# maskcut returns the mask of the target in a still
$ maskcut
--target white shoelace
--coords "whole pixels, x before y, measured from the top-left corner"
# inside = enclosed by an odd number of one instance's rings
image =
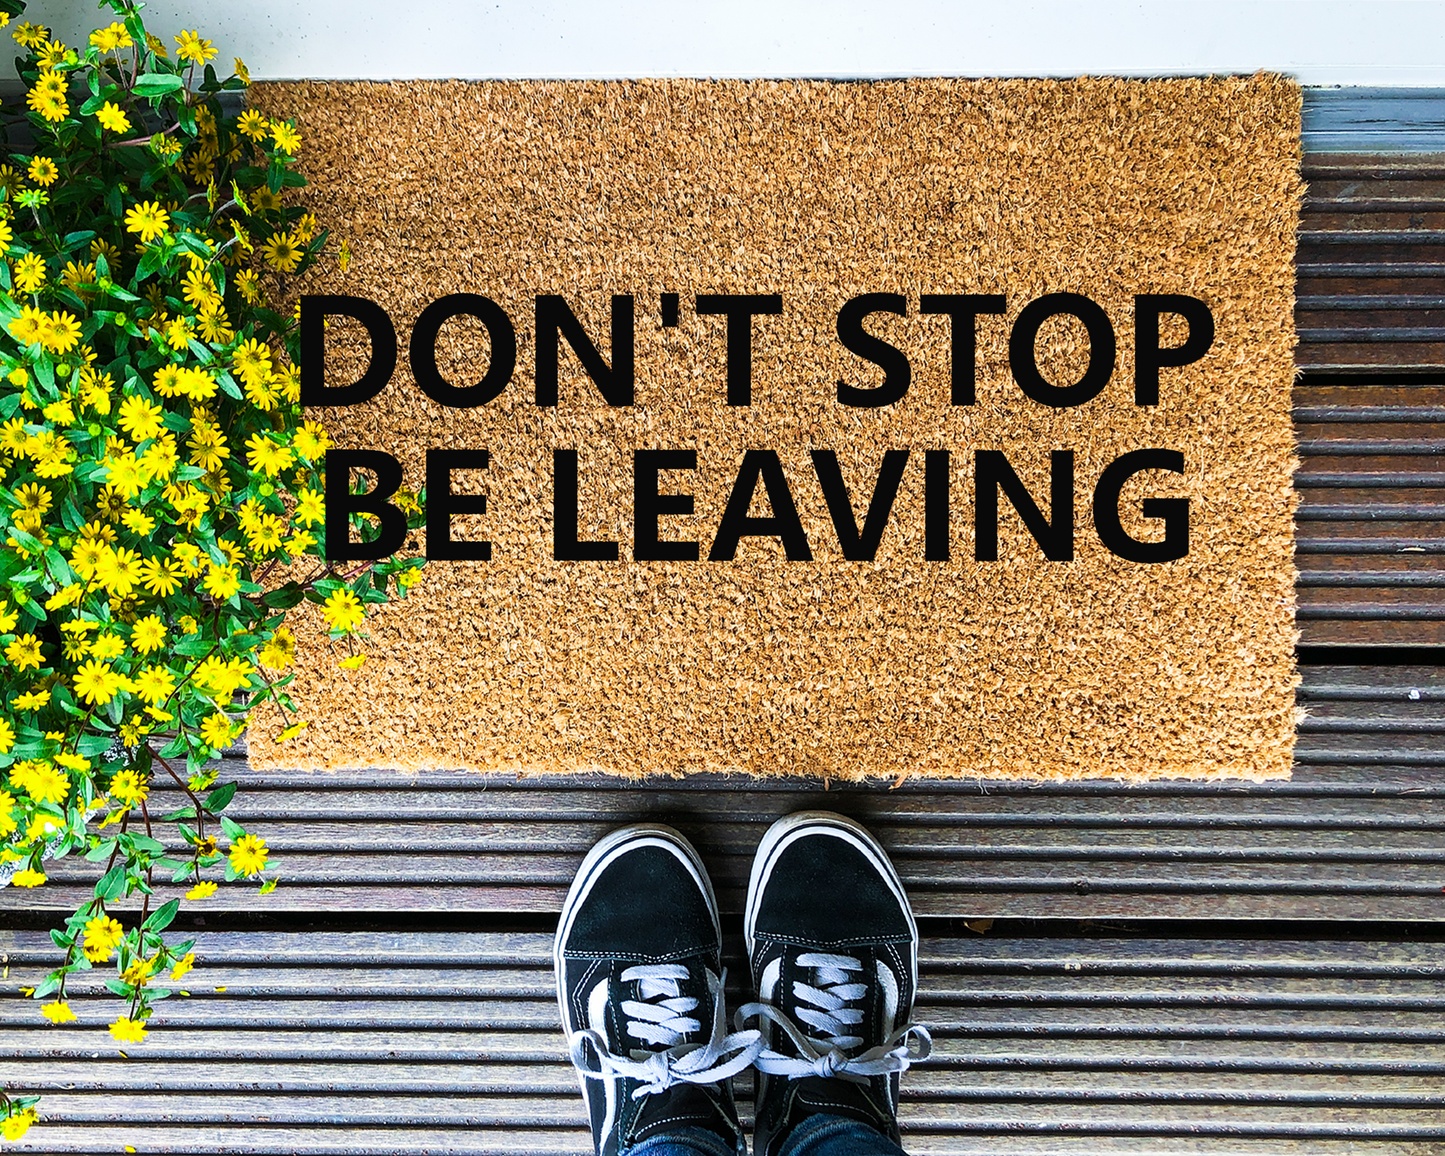
[[[851,979],[851,973],[864,973],[863,964],[855,957],[829,953],[801,953],[797,958],[798,966],[813,969],[813,983],[794,980],[793,994],[797,1002],[796,1016],[814,1030],[808,1036],[779,1008],[759,1002],[746,1004],[737,1011],[736,1024],[740,1027],[748,1018],[763,1017],[781,1028],[797,1050],[798,1056],[789,1056],[764,1048],[755,1061],[759,1072],[793,1078],[809,1076],[840,1077],[862,1083],[870,1077],[904,1071],[912,1063],[926,1058],[931,1050],[931,1035],[922,1025],[906,1024],[893,1031],[882,1043],[853,1055],[848,1054],[865,1042],[858,1031],[863,1019],[863,1008],[853,1005],[865,997],[869,985]]]
[[[753,1029],[727,1033],[723,989],[726,970],[721,977],[705,968],[707,986],[713,999],[714,1011],[710,1037],[705,1044],[686,1044],[683,1037],[701,1029],[700,1019],[688,1014],[697,1010],[699,999],[681,994],[679,982],[689,976],[689,969],[678,964],[633,965],[621,972],[621,982],[639,981],[639,999],[621,1001],[628,1035],[648,1045],[661,1045],[662,1050],[635,1049],[626,1057],[611,1053],[602,1034],[589,1028],[575,1032],[568,1044],[573,1065],[587,1078],[605,1079],[617,1076],[642,1081],[633,1098],[663,1092],[677,1083],[710,1084],[726,1079],[749,1067],[762,1049],[761,1033]]]

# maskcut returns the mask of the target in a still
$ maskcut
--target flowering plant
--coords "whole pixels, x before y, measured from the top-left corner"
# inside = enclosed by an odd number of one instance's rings
[[[295,642],[284,616],[305,598],[315,602],[353,667],[367,608],[404,594],[418,575],[419,559],[391,559],[341,573],[320,555],[327,434],[299,408],[298,319],[284,304],[290,278],[323,260],[349,261],[296,196],[304,180],[293,166],[302,138],[295,124],[222,102],[249,84],[243,63],[221,80],[211,42],[185,30],[169,46],[145,30],[136,0],[108,0],[117,18],[77,51],[29,22],[14,28],[27,111],[9,125],[11,140],[27,126],[31,144],[0,165],[0,818],[0,881],[28,889],[46,884],[46,861],[77,853],[96,866],[94,888],[52,937],[65,958],[32,992],[52,1024],[73,1020],[66,980],[98,964],[114,966],[106,984],[124,1003],[110,1030],[117,1042],[143,1041],[153,1006],[193,964],[192,942],[166,939],[180,900],[158,901],[157,886],[200,901],[218,888],[211,874],[276,886],[266,842],[225,815],[237,784],[216,784],[213,757],[234,741],[252,710],[280,710],[288,738],[303,726],[287,693]],[[0,1135],[16,1140],[37,1117],[34,1097],[0,1095]],[[157,780],[184,794],[185,804],[163,816],[150,813],[146,798]],[[23,12],[22,0],[0,0],[0,26]],[[139,913],[123,921],[112,909],[128,899]],[[415,527],[420,505],[405,497]]]

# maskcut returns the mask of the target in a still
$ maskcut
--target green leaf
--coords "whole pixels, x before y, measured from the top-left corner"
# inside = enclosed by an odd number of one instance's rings
[[[208,812],[217,813],[223,810],[232,800],[238,788],[238,782],[232,782],[221,786],[212,791],[206,798],[203,805]]]
[[[116,899],[123,893],[126,879],[126,872],[123,864],[117,864],[104,874],[97,882],[94,889],[94,894],[96,898],[106,902]]]
[[[149,930],[158,932],[162,931],[172,923],[177,913],[179,906],[179,899],[172,899],[153,912],[144,922],[143,928]]]
[[[262,600],[263,604],[268,607],[281,610],[287,610],[299,604],[304,599],[304,590],[298,583],[289,582],[283,586],[266,594]]]
[[[222,816],[220,821],[223,831],[227,838],[233,841],[238,840],[246,834],[243,828],[228,817]]]
[[[164,845],[150,836],[140,834],[126,835],[137,850],[155,854],[163,853],[165,849]]]
[[[174,822],[186,819],[193,819],[197,816],[194,806],[187,806],[168,813],[160,817],[160,821],[165,822]]]
[[[183,81],[180,76],[162,73],[145,73],[138,78],[133,87],[134,94],[144,97],[154,97],[178,90],[183,87]]]

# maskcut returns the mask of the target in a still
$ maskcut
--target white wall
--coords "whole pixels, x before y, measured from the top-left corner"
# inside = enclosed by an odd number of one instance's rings
[[[1445,4],[1434,2],[1162,2],[1158,0],[1056,0],[969,2],[934,0],[536,0],[247,0],[223,5],[203,0],[153,0],[146,13],[149,25],[168,34],[193,26],[215,41],[225,61],[240,54],[256,78],[755,76],[862,77],[913,75],[1227,74],[1268,69],[1290,73],[1306,84],[1445,86]],[[91,0],[34,0],[27,18],[48,24],[72,42],[111,17]]]

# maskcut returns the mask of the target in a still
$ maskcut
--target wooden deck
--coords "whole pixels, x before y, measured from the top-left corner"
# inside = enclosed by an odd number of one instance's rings
[[[918,1017],[936,1028],[936,1055],[905,1077],[904,1142],[913,1153],[1361,1154],[1428,1156],[1445,1149],[1445,264],[1445,118],[1418,94],[1381,119],[1370,104],[1314,93],[1306,133],[1309,193],[1299,255],[1298,524],[1303,722],[1294,778],[1286,783],[1022,784],[975,782],[867,786],[700,777],[635,786],[597,779],[518,780],[455,774],[258,775],[236,767],[246,787],[236,807],[286,862],[282,887],[261,901],[252,888],[222,889],[188,925],[205,933],[189,996],[160,1004],[150,1041],[119,1051],[104,1029],[110,1004],[77,988],[78,1024],[51,1028],[14,989],[53,960],[46,913],[80,897],[82,875],[66,862],[38,894],[1,890],[0,1085],[42,1092],[48,1120],[12,1148],[22,1152],[489,1153],[540,1156],[591,1151],[553,1004],[549,927],[583,851],[607,828],[642,817],[672,822],[695,840],[717,881],[727,929],[735,934],[746,867],[761,832],[778,814],[820,804],[859,817],[881,836],[909,887],[925,933]],[[734,1003],[746,964],[730,961]]]

